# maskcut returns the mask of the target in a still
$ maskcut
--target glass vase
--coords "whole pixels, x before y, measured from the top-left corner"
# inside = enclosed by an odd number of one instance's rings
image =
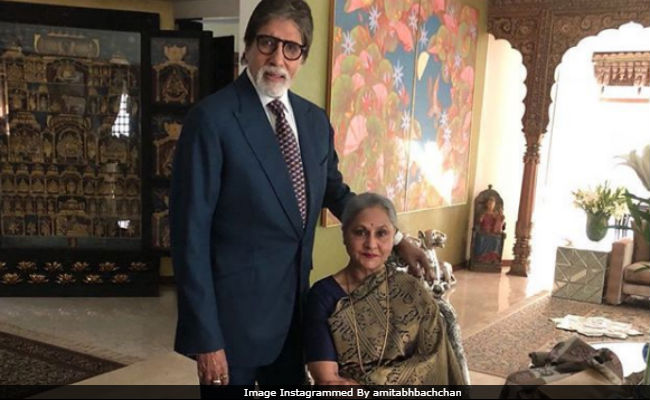
[[[609,215],[605,214],[597,214],[587,213],[587,218],[586,233],[588,238],[593,241],[599,241],[603,239],[607,234]]]

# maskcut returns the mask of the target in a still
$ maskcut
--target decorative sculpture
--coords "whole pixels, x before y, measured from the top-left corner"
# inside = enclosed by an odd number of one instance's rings
[[[447,290],[452,286],[456,284],[456,279],[453,274],[453,270],[451,264],[447,262],[439,262],[435,249],[436,248],[444,248],[447,238],[446,234],[440,231],[428,229],[430,230],[420,231],[419,230],[418,235],[420,242],[420,247],[425,251],[434,270],[434,274],[435,278],[433,284],[434,286],[439,285],[442,287],[443,292]]]
[[[427,285],[432,291],[435,297],[439,299],[449,289],[456,284],[456,278],[454,277],[452,267],[450,263],[446,262],[441,263],[438,259],[435,249],[444,247],[447,237],[445,233],[437,230],[430,229],[418,232],[418,238],[408,235],[405,236],[404,240],[408,240],[424,250],[434,270],[434,281]],[[409,267],[396,253],[392,253],[387,262],[400,269],[405,270]]]
[[[500,195],[496,191],[492,189],[492,185],[488,185],[488,189],[481,192],[476,198],[474,204],[474,220],[472,232],[472,239],[470,263],[470,270],[489,272],[501,272],[501,266],[503,247],[506,235],[504,231],[505,229],[505,224],[503,212],[503,201]]]

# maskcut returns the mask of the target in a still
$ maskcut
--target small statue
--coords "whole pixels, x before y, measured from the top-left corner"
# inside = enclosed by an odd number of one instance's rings
[[[475,204],[474,223],[472,233],[472,240],[470,264],[470,269],[475,270],[491,272],[501,272],[502,251],[505,238],[505,225],[503,211],[503,201],[498,192],[492,189],[492,185],[488,185],[488,189],[480,193],[475,200]]]

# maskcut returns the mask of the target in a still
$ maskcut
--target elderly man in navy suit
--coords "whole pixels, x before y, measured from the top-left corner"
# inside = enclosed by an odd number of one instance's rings
[[[321,207],[326,207],[339,217],[348,200],[354,195],[342,180],[333,141],[333,132],[325,112],[320,108],[289,91],[292,80],[306,59],[312,39],[313,23],[310,9],[303,0],[262,0],[254,10],[246,28],[244,62],[248,66],[235,82],[203,100],[188,113],[176,150],[172,180],[170,214],[173,266],[178,289],[178,321],[175,350],[196,357],[200,382],[205,385],[302,384],[305,378],[300,337],[301,303],[309,284],[315,228]],[[423,252],[403,240],[399,252],[412,266],[429,264]]]

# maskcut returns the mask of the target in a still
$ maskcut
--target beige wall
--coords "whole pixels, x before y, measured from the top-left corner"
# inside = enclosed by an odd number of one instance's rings
[[[475,186],[473,193],[474,197],[487,188],[488,184],[492,184],[494,189],[499,192],[504,202],[504,213],[506,224],[506,237],[503,250],[503,260],[512,260],[515,235],[515,228],[518,212],[523,171],[523,157],[525,150],[525,139],[523,133],[522,119],[524,111],[523,99],[527,90],[524,84],[526,73],[520,52],[512,48],[507,40],[495,40],[493,36],[489,35],[485,75],[491,78],[485,82],[482,116],[480,126]]]
[[[203,29],[207,31],[211,31],[214,37],[234,36],[234,51],[239,53],[241,45],[239,35],[239,23],[238,19],[232,18],[224,19],[218,18],[220,19],[213,19],[203,20]]]
[[[329,40],[330,2],[321,0],[307,0],[312,9],[315,24],[314,31],[314,41],[304,68],[300,71],[293,87],[296,92],[312,101],[316,104],[325,108],[327,95],[328,47]],[[433,228],[446,232],[448,236],[447,246],[438,252],[439,258],[455,265],[464,262],[471,197],[466,205],[414,212],[400,215],[399,220],[400,227],[403,231],[416,234],[417,230]],[[470,186],[467,191],[471,195],[474,191],[474,181],[481,109],[482,108],[487,46],[486,20],[487,4],[481,0],[466,0],[462,2],[475,7],[479,12],[480,16],[476,66],[476,75],[472,123],[470,163]],[[316,233],[316,240],[314,252],[314,269],[310,278],[314,281],[330,274],[345,266],[347,259],[342,243],[340,227],[325,228],[319,227]]]
[[[68,6],[94,8],[114,9],[119,10],[136,11],[156,13],[160,14],[160,21],[161,29],[174,29],[174,24],[173,7],[170,1],[164,0],[71,0],[11,0],[18,2],[47,4]]]

